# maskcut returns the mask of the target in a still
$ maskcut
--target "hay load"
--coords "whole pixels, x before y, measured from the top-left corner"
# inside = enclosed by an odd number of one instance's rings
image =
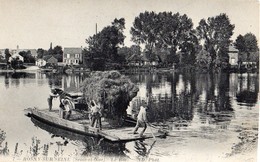
[[[108,71],[100,72],[102,71],[98,71],[90,74],[84,81],[81,87],[81,89],[84,95],[86,101],[88,104],[91,100],[95,100],[96,102],[100,102],[104,111],[104,116],[110,118],[116,118],[126,114],[126,110],[129,103],[137,94],[138,90],[139,90],[138,87],[131,82],[130,79],[123,75],[122,75],[117,71]]]

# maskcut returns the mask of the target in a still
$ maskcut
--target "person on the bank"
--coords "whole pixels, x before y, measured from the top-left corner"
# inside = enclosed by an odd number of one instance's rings
[[[51,89],[51,91],[49,95],[49,99],[48,97],[47,101],[48,99],[49,111],[53,110],[52,109],[52,107],[53,103],[52,103],[54,98],[58,97],[59,95],[55,89]]]
[[[137,122],[133,132],[134,134],[138,134],[137,132],[139,127],[143,127],[143,128],[139,135],[142,136],[143,136],[144,133],[146,129],[148,124],[149,124],[147,120],[147,114],[146,110],[148,109],[147,104],[145,101],[142,101],[142,105],[140,106],[140,110],[137,117]]]
[[[102,116],[100,103],[96,104],[96,103],[93,99],[90,104],[90,113],[91,127],[94,127],[94,124],[96,128],[98,124],[100,131],[102,128],[101,120],[101,116]]]
[[[61,101],[63,105],[64,109],[62,109],[62,113],[60,114],[62,114],[62,118],[65,119],[69,119],[71,115],[72,110],[75,108],[75,105],[71,98],[67,97],[63,99],[61,99]]]

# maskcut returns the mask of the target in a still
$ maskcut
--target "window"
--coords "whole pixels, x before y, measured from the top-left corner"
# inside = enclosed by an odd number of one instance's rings
[[[75,58],[79,58],[79,54],[75,54]]]
[[[65,55],[68,57],[66,58],[70,58],[70,54]]]
[[[75,63],[78,64],[79,60],[78,62],[78,59],[75,59]]]
[[[236,64],[235,59],[236,58],[231,58],[231,63],[232,65]]]

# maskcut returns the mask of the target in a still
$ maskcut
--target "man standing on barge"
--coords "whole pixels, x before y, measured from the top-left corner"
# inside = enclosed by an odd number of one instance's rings
[[[137,117],[137,122],[133,133],[136,134],[137,134],[137,131],[139,127],[143,127],[143,129],[139,135],[142,136],[143,136],[144,133],[147,127],[147,124],[149,124],[147,120],[147,114],[146,110],[148,109],[146,101],[143,100],[142,103],[141,107],[140,105],[140,110]]]

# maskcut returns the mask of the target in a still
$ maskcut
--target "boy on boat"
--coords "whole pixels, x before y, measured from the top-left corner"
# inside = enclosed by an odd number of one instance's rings
[[[97,126],[99,123],[99,128],[101,131],[102,127],[101,120],[101,116],[102,116],[100,103],[96,104],[96,103],[93,99],[90,104],[90,115],[91,127],[94,127],[95,124]]]
[[[147,115],[146,110],[148,109],[146,101],[143,100],[142,103],[141,107],[140,105],[140,110],[137,117],[137,122],[133,132],[134,134],[138,134],[137,132],[139,127],[143,127],[143,129],[140,133],[140,134],[138,135],[143,136],[144,133],[147,127],[147,124],[149,124],[147,120]]]

